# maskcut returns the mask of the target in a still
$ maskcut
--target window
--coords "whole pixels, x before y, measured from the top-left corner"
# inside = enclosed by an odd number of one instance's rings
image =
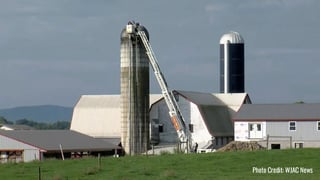
[[[193,132],[193,124],[189,124],[189,130],[192,134]]]
[[[249,123],[249,138],[257,139],[258,138],[262,138],[263,135],[262,131],[262,127],[261,123]]]
[[[163,124],[159,124],[158,126],[160,134],[162,131],[163,133]]]
[[[289,131],[296,131],[296,122],[292,121],[290,121],[289,124]]]
[[[249,127],[250,131],[254,131],[253,130],[257,131],[261,131],[261,124],[249,124]]]
[[[279,144],[271,144],[271,149],[281,149],[281,145]]]
[[[320,131],[320,121],[318,121],[317,124],[317,130]]]

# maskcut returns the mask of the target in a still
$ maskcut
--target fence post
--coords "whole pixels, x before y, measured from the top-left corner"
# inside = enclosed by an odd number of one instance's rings
[[[39,165],[38,170],[38,180],[41,180],[41,167]]]
[[[101,156],[99,152],[98,154],[98,168],[100,171],[101,167]]]
[[[267,149],[268,151],[269,143],[269,133],[267,136],[267,142],[266,147],[267,145]]]

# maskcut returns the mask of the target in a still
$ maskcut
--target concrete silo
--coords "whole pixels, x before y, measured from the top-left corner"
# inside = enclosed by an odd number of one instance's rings
[[[120,97],[121,115],[121,142],[126,154],[133,155],[142,153],[147,150],[149,143],[149,61],[145,49],[141,40],[137,35],[129,34],[126,32],[126,28],[124,28],[121,33],[121,48],[120,52],[121,66],[121,93]],[[147,29],[135,22],[136,28],[143,29],[149,39]]]
[[[220,40],[220,93],[241,93],[245,92],[245,88],[244,59],[244,41],[242,37],[239,33],[232,31],[223,35]]]

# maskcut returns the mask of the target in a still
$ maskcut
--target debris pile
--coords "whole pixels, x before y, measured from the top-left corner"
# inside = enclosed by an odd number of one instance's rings
[[[256,142],[243,142],[233,141],[223,147],[217,150],[217,152],[222,152],[239,151],[250,151],[266,149],[266,148],[262,146]]]

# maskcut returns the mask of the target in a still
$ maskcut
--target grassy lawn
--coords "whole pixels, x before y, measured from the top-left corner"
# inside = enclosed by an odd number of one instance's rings
[[[46,160],[42,162],[0,164],[0,179],[38,179],[39,175],[39,166],[41,173],[41,179],[45,180],[48,179],[118,179],[156,179],[319,179],[320,175],[320,149],[294,149],[292,150],[277,150],[246,152],[224,152],[204,154],[171,154],[156,156],[141,156],[114,158],[110,157],[101,158],[101,167],[99,168],[98,158],[88,158],[73,160]],[[267,173],[253,173],[253,167],[264,168]],[[285,172],[285,168],[298,167],[298,172]],[[270,172],[271,168],[279,169],[283,168],[283,172],[278,173],[274,172]],[[305,168],[309,173],[304,172],[299,167]]]

